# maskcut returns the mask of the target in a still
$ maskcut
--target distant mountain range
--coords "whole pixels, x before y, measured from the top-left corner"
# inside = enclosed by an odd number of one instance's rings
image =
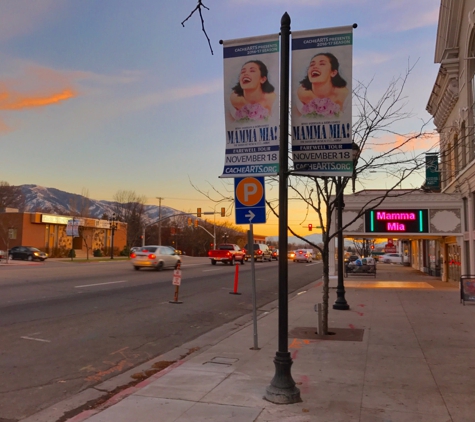
[[[25,212],[42,212],[61,215],[73,215],[80,204],[87,204],[88,212],[88,217],[100,219],[105,215],[110,216],[115,212],[116,202],[112,201],[96,200],[79,195],[70,193],[53,188],[48,188],[36,185],[21,185],[20,187],[25,198]],[[157,220],[159,215],[159,207],[155,205],[145,205],[145,219],[151,222]],[[183,212],[163,205],[161,208],[161,218]]]

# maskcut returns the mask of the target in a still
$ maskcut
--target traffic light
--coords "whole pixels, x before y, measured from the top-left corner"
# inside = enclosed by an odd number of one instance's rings
[[[225,217],[226,211],[224,207],[222,207],[221,210],[221,217]]]
[[[197,217],[201,217],[201,208],[197,208]]]
[[[192,220],[190,216],[188,219],[188,226],[192,226]]]
[[[311,231],[312,231],[313,227],[314,226],[310,223],[309,225],[308,223],[308,230]]]
[[[194,226],[197,227],[198,227],[198,222],[197,218],[194,222]]]

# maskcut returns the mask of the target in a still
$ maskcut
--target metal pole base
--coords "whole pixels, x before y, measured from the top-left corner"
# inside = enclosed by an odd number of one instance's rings
[[[295,382],[292,378],[290,369],[292,364],[293,363],[289,352],[276,352],[276,355],[274,359],[275,369],[275,374],[270,385],[266,388],[266,392],[264,399],[276,404],[290,404],[302,402],[300,395],[300,390],[295,386]]]
[[[180,301],[169,301],[169,303],[174,304],[181,304],[184,302]]]
[[[229,292],[229,294],[240,295],[241,295],[241,293],[235,292]]]
[[[346,301],[343,303],[338,303],[338,299],[333,305],[333,309],[338,310],[349,310],[350,308],[350,307],[346,302]]]

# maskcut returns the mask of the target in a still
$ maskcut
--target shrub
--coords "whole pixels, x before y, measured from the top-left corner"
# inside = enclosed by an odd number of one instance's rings
[[[102,257],[103,255],[101,249],[94,249],[93,252],[93,256],[96,257]]]
[[[69,254],[68,252],[68,257],[71,258],[75,258],[76,256],[76,254],[74,249],[70,249]]]

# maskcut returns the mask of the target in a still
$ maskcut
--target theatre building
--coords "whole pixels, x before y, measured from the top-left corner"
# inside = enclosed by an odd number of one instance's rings
[[[6,208],[0,211],[0,250],[6,250],[14,246],[30,246],[35,247],[47,253],[51,257],[67,257],[71,249],[75,250],[76,257],[92,257],[94,250],[99,250],[106,256],[111,254],[111,245],[113,245],[114,255],[118,255],[126,246],[127,224],[116,221],[117,227],[112,231],[110,221],[91,218],[55,215],[43,213],[18,212],[18,210]]]
[[[442,0],[440,6],[435,48],[434,60],[438,67],[438,72],[427,105],[427,111],[433,116],[433,120],[440,137],[440,151],[438,159],[441,188],[441,193],[460,196],[462,202],[463,213],[461,237],[457,237],[458,241],[456,245],[452,242],[448,248],[447,261],[455,263],[459,262],[460,272],[464,274],[475,274],[475,0],[454,1],[456,0]]]
[[[344,196],[345,207],[342,220],[344,237],[358,239],[377,239],[387,244],[394,244],[395,251],[407,256],[409,265],[418,270],[441,278],[441,280],[459,282],[461,273],[469,270],[469,256],[462,257],[464,233],[466,222],[463,199],[459,193],[439,193],[420,190],[396,190],[389,192],[377,190],[367,190]],[[333,218],[331,232],[335,231],[336,224]],[[332,241],[330,254],[335,250],[335,245]],[[333,271],[335,274],[336,262],[332,261]],[[389,195],[381,202],[381,197]]]

